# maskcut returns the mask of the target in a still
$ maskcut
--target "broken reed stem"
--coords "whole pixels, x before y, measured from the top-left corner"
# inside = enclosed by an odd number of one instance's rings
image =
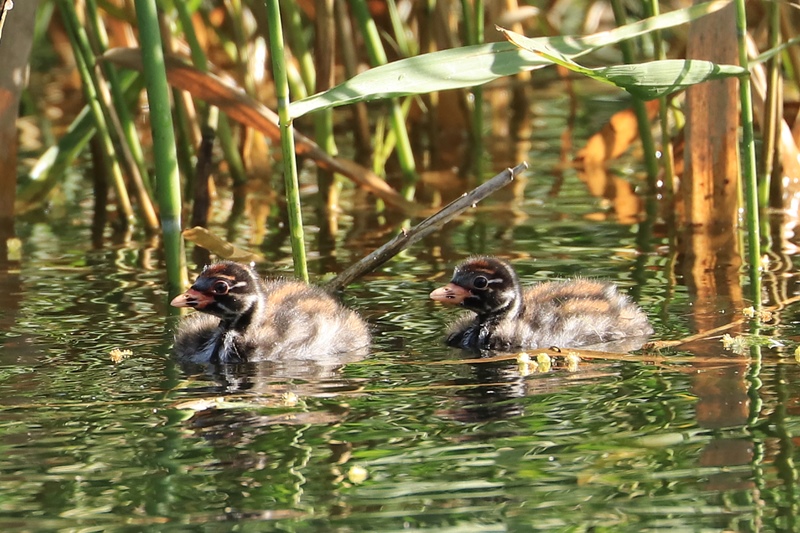
[[[513,168],[509,168],[452,202],[433,215],[427,218],[409,230],[404,230],[390,241],[349,267],[324,286],[327,290],[334,292],[343,288],[356,279],[380,266],[409,246],[440,228],[460,213],[482,200],[509,183],[518,175],[528,168],[528,164],[523,162]]]

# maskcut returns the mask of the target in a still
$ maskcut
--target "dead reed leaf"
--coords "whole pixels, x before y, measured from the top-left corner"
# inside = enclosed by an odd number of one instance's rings
[[[239,248],[211,232],[207,229],[202,227],[196,227],[183,230],[183,235],[185,239],[198,245],[223,259],[242,262],[254,262],[261,263],[265,262],[265,258],[259,254],[245,250]]]

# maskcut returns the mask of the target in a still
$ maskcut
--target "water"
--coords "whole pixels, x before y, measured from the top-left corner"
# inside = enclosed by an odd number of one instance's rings
[[[794,531],[798,502],[795,437],[800,431],[798,364],[792,355],[798,336],[795,304],[789,303],[763,332],[784,344],[738,355],[723,348],[718,335],[678,350],[582,361],[575,371],[557,359],[552,370],[525,375],[514,361],[465,363],[463,354],[441,345],[442,332],[454,313],[428,300],[427,293],[447,279],[455,262],[472,253],[494,253],[511,259],[526,282],[579,275],[611,279],[631,293],[652,317],[658,339],[678,339],[697,332],[697,323],[721,325],[740,318],[724,295],[700,310],[661,234],[649,239],[645,253],[637,253],[638,224],[620,224],[604,202],[589,195],[574,171],[565,169],[559,194],[549,195],[558,154],[559,108],[535,133],[524,197],[511,201],[497,197],[349,288],[344,298],[376,328],[373,355],[334,372],[296,373],[293,368],[242,367],[225,372],[179,367],[169,355],[175,318],[170,316],[158,243],[106,233],[94,247],[78,189],[44,219],[20,219],[21,259],[0,272],[0,321],[3,325],[0,373],[0,522],[8,530],[384,531],[426,529],[445,531]],[[311,272],[323,270],[323,264],[347,265],[390,237],[366,214],[355,209],[341,216],[335,256],[312,257]],[[274,262],[260,271],[289,274],[286,244],[264,252]],[[794,297],[793,268],[771,287]],[[247,244],[247,225],[242,223],[238,243]],[[131,351],[116,363],[114,349]],[[315,236],[313,210],[305,218]],[[748,331],[747,323],[729,332]]]

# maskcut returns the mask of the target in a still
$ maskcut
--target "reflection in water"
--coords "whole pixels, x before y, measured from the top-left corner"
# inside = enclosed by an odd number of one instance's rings
[[[0,244],[0,332],[10,332],[20,319],[18,315],[23,295],[23,287],[20,275],[20,265],[15,261],[10,261],[8,257],[8,240],[4,239]],[[26,334],[13,340],[7,339],[4,344],[11,342],[18,344],[25,343]],[[5,359],[0,351],[0,364],[12,362]]]
[[[183,424],[197,436],[207,440],[216,447],[243,450],[247,448],[255,441],[269,431],[272,426],[286,426],[327,425],[341,422],[348,414],[347,409],[309,411],[305,412],[289,412],[269,414],[258,414],[254,409],[249,412],[241,409],[222,409],[211,408],[198,411]],[[240,453],[237,455],[240,468],[242,460],[253,461],[247,467],[261,463],[257,455]],[[265,405],[262,410],[269,410]]]
[[[571,136],[563,130],[563,113],[548,102],[532,113],[530,134],[495,139],[495,165],[506,166],[524,157],[536,166],[527,179],[441,230],[349,289],[347,300],[376,326],[378,348],[368,359],[340,361],[333,365],[292,362],[220,366],[179,365],[173,360],[159,247],[139,244],[139,234],[92,232],[79,213],[56,205],[46,220],[20,221],[24,260],[0,271],[0,320],[4,326],[0,370],[3,415],[0,420],[0,484],[5,490],[0,520],[27,530],[201,527],[226,520],[243,529],[336,530],[462,529],[639,531],[648,529],[791,530],[798,505],[796,434],[800,373],[791,355],[798,337],[795,307],[779,309],[772,333],[786,342],[784,347],[764,349],[760,360],[727,354],[715,338],[660,357],[655,363],[638,358],[583,362],[576,373],[555,364],[550,372],[523,376],[515,363],[436,364],[458,356],[440,342],[449,317],[425,298],[458,259],[477,252],[525,259],[524,274],[532,279],[608,278],[625,285],[650,312],[661,338],[677,338],[730,321],[743,303],[735,264],[709,255],[698,261],[686,249],[674,273],[669,257],[641,250],[667,248],[663,235],[637,242],[631,227],[617,222],[634,220],[633,188],[613,196],[616,218],[592,216],[604,206],[591,195],[623,190],[604,174],[588,190],[568,161]],[[332,224],[310,208],[304,215],[326,257],[311,257],[320,274],[351,263],[398,231],[397,213],[376,211],[368,194],[346,190],[352,201]],[[239,245],[259,242],[270,263],[263,271],[288,271],[289,251],[282,204],[270,213],[251,203],[248,213],[259,223],[252,232],[239,217],[240,200],[228,225],[215,221]],[[775,273],[774,303],[796,297],[791,255]],[[115,346],[134,352],[116,364],[107,355]],[[355,482],[345,475],[354,465],[366,469],[367,479]],[[461,175],[443,172],[438,177],[459,184]]]
[[[472,371],[471,378],[456,380],[456,384],[466,386],[459,391],[459,407],[447,414],[450,418],[463,422],[471,423],[507,419],[521,415],[524,411],[524,404],[518,400],[525,397],[529,394],[529,383],[520,373],[516,364],[505,363],[487,363],[470,365]]]
[[[605,365],[594,362],[590,364],[582,363],[575,367],[570,366],[565,357],[553,357],[548,368],[531,373],[525,366],[513,361],[474,363],[468,364],[471,370],[470,377],[457,379],[454,383],[465,387],[459,390],[458,407],[443,414],[448,418],[464,422],[483,422],[508,419],[524,415],[526,403],[520,400],[530,396],[549,394],[559,392],[599,376],[607,377],[609,372]],[[642,337],[587,347],[588,349],[622,354],[640,349],[647,339]]]
[[[719,227],[704,228],[691,226],[681,234],[678,265],[693,300],[692,316],[695,330],[701,332],[710,330],[718,326],[735,322],[745,304],[740,280],[741,256],[734,233]],[[698,396],[694,415],[698,426],[706,428],[730,428],[747,426],[752,414],[748,389],[754,385],[748,378],[749,358],[734,354],[730,363],[721,365],[717,362],[706,363],[700,358],[695,364],[692,392]],[[720,438],[714,438],[704,448],[698,460],[699,466],[731,466],[751,464],[753,458],[753,443],[745,440]],[[748,473],[743,477],[740,472],[718,473],[709,477],[708,486],[710,490],[728,490],[752,488]],[[706,340],[686,346],[696,355],[714,358],[719,352],[719,343]],[[728,333],[735,336],[743,333],[743,325],[734,325]]]
[[[211,380],[213,384],[208,387],[208,393],[226,395],[246,392],[253,395],[278,396],[290,392],[302,396],[331,396],[341,392],[357,390],[361,385],[344,377],[341,372],[345,364],[361,360],[365,357],[365,353],[342,354],[336,364],[325,364],[306,359],[275,362],[265,362],[230,364],[210,364],[202,365],[181,361],[181,367],[186,374],[203,377]]]

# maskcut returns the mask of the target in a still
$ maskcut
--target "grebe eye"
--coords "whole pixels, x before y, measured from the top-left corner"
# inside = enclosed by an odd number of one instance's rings
[[[483,276],[478,276],[472,281],[473,288],[481,290],[487,288],[488,284],[489,283],[487,278]]]
[[[226,295],[229,291],[229,286],[226,282],[222,281],[216,281],[212,287],[212,292],[216,295]]]

